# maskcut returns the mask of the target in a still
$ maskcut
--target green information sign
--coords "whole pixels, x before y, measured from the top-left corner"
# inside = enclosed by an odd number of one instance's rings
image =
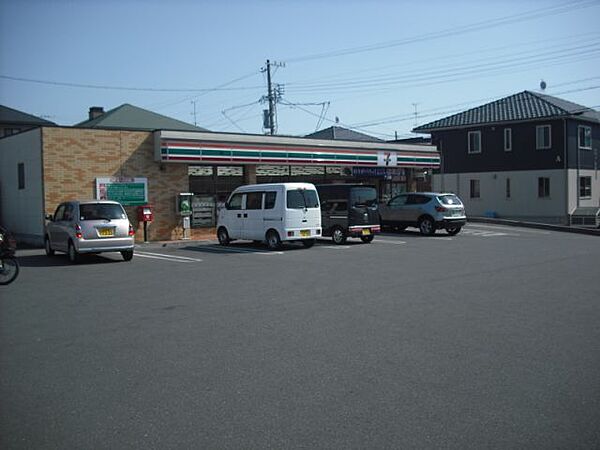
[[[116,183],[106,185],[107,191],[107,198],[118,202],[125,206],[133,206],[146,204],[145,193],[145,185],[142,183]]]
[[[106,178],[96,178],[96,198],[101,200],[103,199],[117,201],[125,206],[138,206],[147,204],[147,178],[126,178],[108,177]]]

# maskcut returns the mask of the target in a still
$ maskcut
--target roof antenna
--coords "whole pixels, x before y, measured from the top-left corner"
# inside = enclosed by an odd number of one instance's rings
[[[545,91],[545,90],[547,86],[546,82],[542,79],[540,82],[540,89],[543,91],[541,92]]]

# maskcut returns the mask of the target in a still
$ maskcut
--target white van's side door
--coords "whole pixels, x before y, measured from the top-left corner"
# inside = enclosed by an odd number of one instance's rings
[[[241,239],[244,221],[243,210],[245,193],[235,193],[229,199],[224,210],[222,210],[222,215],[223,219],[221,223],[226,228],[231,239]]]
[[[263,191],[255,192],[246,192],[245,209],[242,211],[243,215],[243,220],[242,239],[255,240],[264,240],[265,236],[263,230],[263,211],[262,207],[263,201]]]
[[[267,189],[264,195],[262,233],[263,238],[269,229],[275,229],[281,236],[284,231],[283,226],[283,217],[285,213],[284,196],[284,190],[280,188]]]

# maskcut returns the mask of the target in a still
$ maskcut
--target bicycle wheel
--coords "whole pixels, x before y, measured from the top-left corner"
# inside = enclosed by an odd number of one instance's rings
[[[0,285],[6,285],[14,281],[17,276],[19,272],[19,264],[15,258],[2,258],[0,261]]]

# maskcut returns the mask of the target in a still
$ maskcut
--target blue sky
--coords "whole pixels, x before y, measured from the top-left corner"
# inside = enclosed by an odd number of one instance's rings
[[[546,80],[546,92],[600,110],[600,0],[538,1],[499,0],[495,1],[317,1],[123,1],[0,0],[0,104],[49,119],[63,126],[86,120],[89,106],[103,106],[107,111],[126,102],[216,131],[262,133],[262,98],[266,93],[266,79],[261,70],[267,59],[287,64],[274,70],[273,81],[283,85],[283,95],[277,107],[278,134],[303,135],[336,123],[385,139],[410,136],[415,123],[422,124],[524,90],[539,91],[540,80]]]

